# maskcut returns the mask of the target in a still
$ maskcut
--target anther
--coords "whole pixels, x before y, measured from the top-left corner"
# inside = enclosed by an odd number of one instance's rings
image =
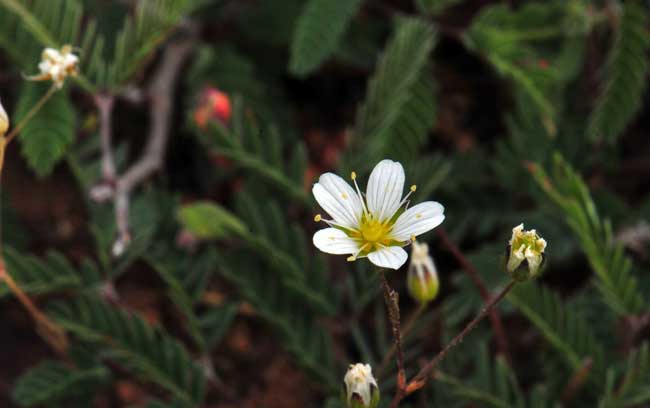
[[[322,219],[321,214],[318,214],[314,216],[314,221],[316,222],[320,222]]]
[[[417,188],[417,186],[416,185],[412,185],[410,188],[411,193],[412,192],[415,192]]]
[[[349,256],[347,259],[348,262],[352,262],[356,260],[356,257],[354,256]]]
[[[357,176],[355,171],[352,171],[351,174],[351,176],[350,176],[352,180],[355,180]]]

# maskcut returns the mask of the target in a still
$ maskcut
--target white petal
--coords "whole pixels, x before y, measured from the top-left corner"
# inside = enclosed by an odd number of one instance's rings
[[[368,259],[377,266],[392,269],[398,269],[406,262],[408,255],[405,250],[397,246],[392,246],[390,247],[384,247],[368,254]]]
[[[340,177],[332,173],[326,173],[320,176],[318,183],[315,184],[312,190],[315,198],[321,207],[338,223],[346,227],[357,229],[359,225],[359,221],[363,210],[361,202],[359,197],[349,184]]]
[[[318,249],[326,253],[341,255],[339,254],[353,254],[357,252],[359,248],[359,244],[350,238],[341,230],[334,228],[326,228],[316,232],[313,237],[313,243]]]
[[[413,236],[417,236],[430,230],[441,224],[444,219],[444,208],[439,202],[428,201],[416,205],[410,208],[400,215],[395,223],[391,234],[393,238],[399,241],[407,241]]]
[[[383,160],[376,165],[371,174],[368,183],[366,192],[368,208],[370,212],[380,220],[384,220],[392,217],[399,207],[403,191],[405,176],[402,165],[398,162],[387,160]]]

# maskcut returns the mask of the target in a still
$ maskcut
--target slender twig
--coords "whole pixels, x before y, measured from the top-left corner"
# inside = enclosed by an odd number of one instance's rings
[[[102,154],[102,173],[104,182],[111,184],[115,183],[115,177],[116,173],[112,148],[112,115],[114,103],[114,96],[110,94],[97,94],[94,99],[99,112],[100,124],[100,134]]]
[[[564,390],[561,398],[562,406],[568,407],[573,398],[580,389],[585,383],[593,367],[593,359],[590,357],[586,357],[582,362],[580,366],[574,373]]]
[[[415,325],[417,320],[426,309],[427,303],[421,303],[416,310],[411,313],[404,326],[401,331],[402,338],[406,338]],[[385,354],[383,358],[377,371],[379,377],[381,377],[383,372],[386,370],[391,359],[396,351],[396,346],[394,342],[390,348],[388,353]]]
[[[190,34],[169,44],[165,50],[160,65],[148,87],[147,94],[150,104],[150,121],[151,125],[144,151],[140,158],[128,168],[124,174],[117,176],[112,152],[111,139],[112,130],[110,125],[112,102],[112,98],[97,95],[96,100],[102,122],[100,131],[102,138],[102,166],[105,183],[95,187],[90,192],[91,196],[99,201],[106,199],[113,199],[115,207],[115,216],[118,233],[118,238],[113,249],[114,254],[119,255],[129,243],[131,235],[129,229],[129,197],[131,192],[151,175],[162,167],[171,128],[173,94],[180,70],[193,49],[195,44],[195,31],[194,27],[188,27]]]
[[[396,357],[398,370],[397,385],[399,391],[404,388],[406,380],[404,366],[404,359],[402,347],[400,324],[399,299],[398,294],[389,285],[385,276],[383,269],[380,269],[380,278],[384,291],[384,296],[389,318],[392,328],[392,332],[396,353]]]
[[[67,349],[68,343],[65,331],[61,328],[42,312],[33,302],[30,298],[20,287],[6,269],[0,245],[0,281],[4,282],[12,293],[25,308],[35,321],[37,325],[37,330],[42,337],[59,353],[64,353]],[[58,88],[53,84],[49,89],[39,100],[23,117],[10,133],[5,136],[0,135],[0,177],[4,166],[4,158],[8,144],[20,133],[25,126],[42,108]]]
[[[488,303],[492,296],[487,287],[474,266],[464,255],[456,244],[450,238],[444,228],[440,227],[436,231],[443,244],[456,259],[478,290],[484,302]],[[489,318],[494,331],[498,349],[508,362],[511,362],[509,351],[508,342],[499,313],[496,309],[490,310]]]
[[[390,407],[396,408],[404,397],[419,389],[424,385],[431,374],[436,367],[447,355],[452,349],[462,342],[465,337],[489,314],[491,309],[501,301],[514,286],[516,282],[511,281],[507,286],[503,288],[499,294],[488,302],[478,315],[455,337],[430,361],[412,378],[406,387],[402,388],[398,387],[395,396],[392,401]]]

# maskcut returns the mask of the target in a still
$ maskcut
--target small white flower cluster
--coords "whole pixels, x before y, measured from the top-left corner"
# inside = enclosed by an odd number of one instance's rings
[[[65,80],[68,76],[77,76],[77,66],[79,62],[78,56],[74,54],[72,46],[68,45],[64,45],[60,50],[49,48],[44,49],[41,56],[41,61],[38,66],[40,73],[36,75],[27,77],[27,79],[37,81],[53,81],[57,88],[61,89],[63,87]]]

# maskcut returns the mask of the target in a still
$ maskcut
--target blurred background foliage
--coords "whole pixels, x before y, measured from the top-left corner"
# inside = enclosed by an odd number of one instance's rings
[[[445,228],[494,293],[509,280],[500,265],[511,228],[521,222],[548,240],[548,267],[540,280],[517,287],[500,306],[509,347],[499,351],[487,321],[452,353],[425,388],[401,404],[413,407],[645,407],[650,405],[650,169],[648,63],[650,44],[650,2],[643,0],[540,0],[536,1],[390,0],[0,0],[0,89],[3,103],[15,124],[47,89],[20,78],[35,71],[42,47],[79,46],[81,74],[55,95],[21,133],[18,147],[9,150],[2,188],[3,256],[10,274],[73,339],[66,355],[54,355],[39,338],[27,316],[3,287],[0,384],[1,406],[96,407],[338,407],[343,375],[349,363],[361,361],[372,364],[387,406],[395,386],[395,367],[382,361],[392,345],[377,277],[367,261],[352,262],[318,253],[310,242],[317,208],[309,189],[322,171],[357,172],[362,181],[380,158],[402,161],[419,200],[434,199],[446,205]],[[115,163],[120,173],[142,149],[149,122],[146,89],[168,43],[191,32],[196,36],[193,53],[172,93],[171,135],[162,169],[131,194],[129,222],[133,239],[122,256],[111,253],[118,232],[111,204],[91,201],[87,191],[101,179],[101,149],[95,96],[109,94],[118,98],[113,116]],[[405,338],[407,371],[412,374],[462,327],[484,304],[479,292],[434,234],[427,237],[440,274],[442,290]],[[406,293],[404,269],[388,276],[401,295],[403,319],[418,307]]]

